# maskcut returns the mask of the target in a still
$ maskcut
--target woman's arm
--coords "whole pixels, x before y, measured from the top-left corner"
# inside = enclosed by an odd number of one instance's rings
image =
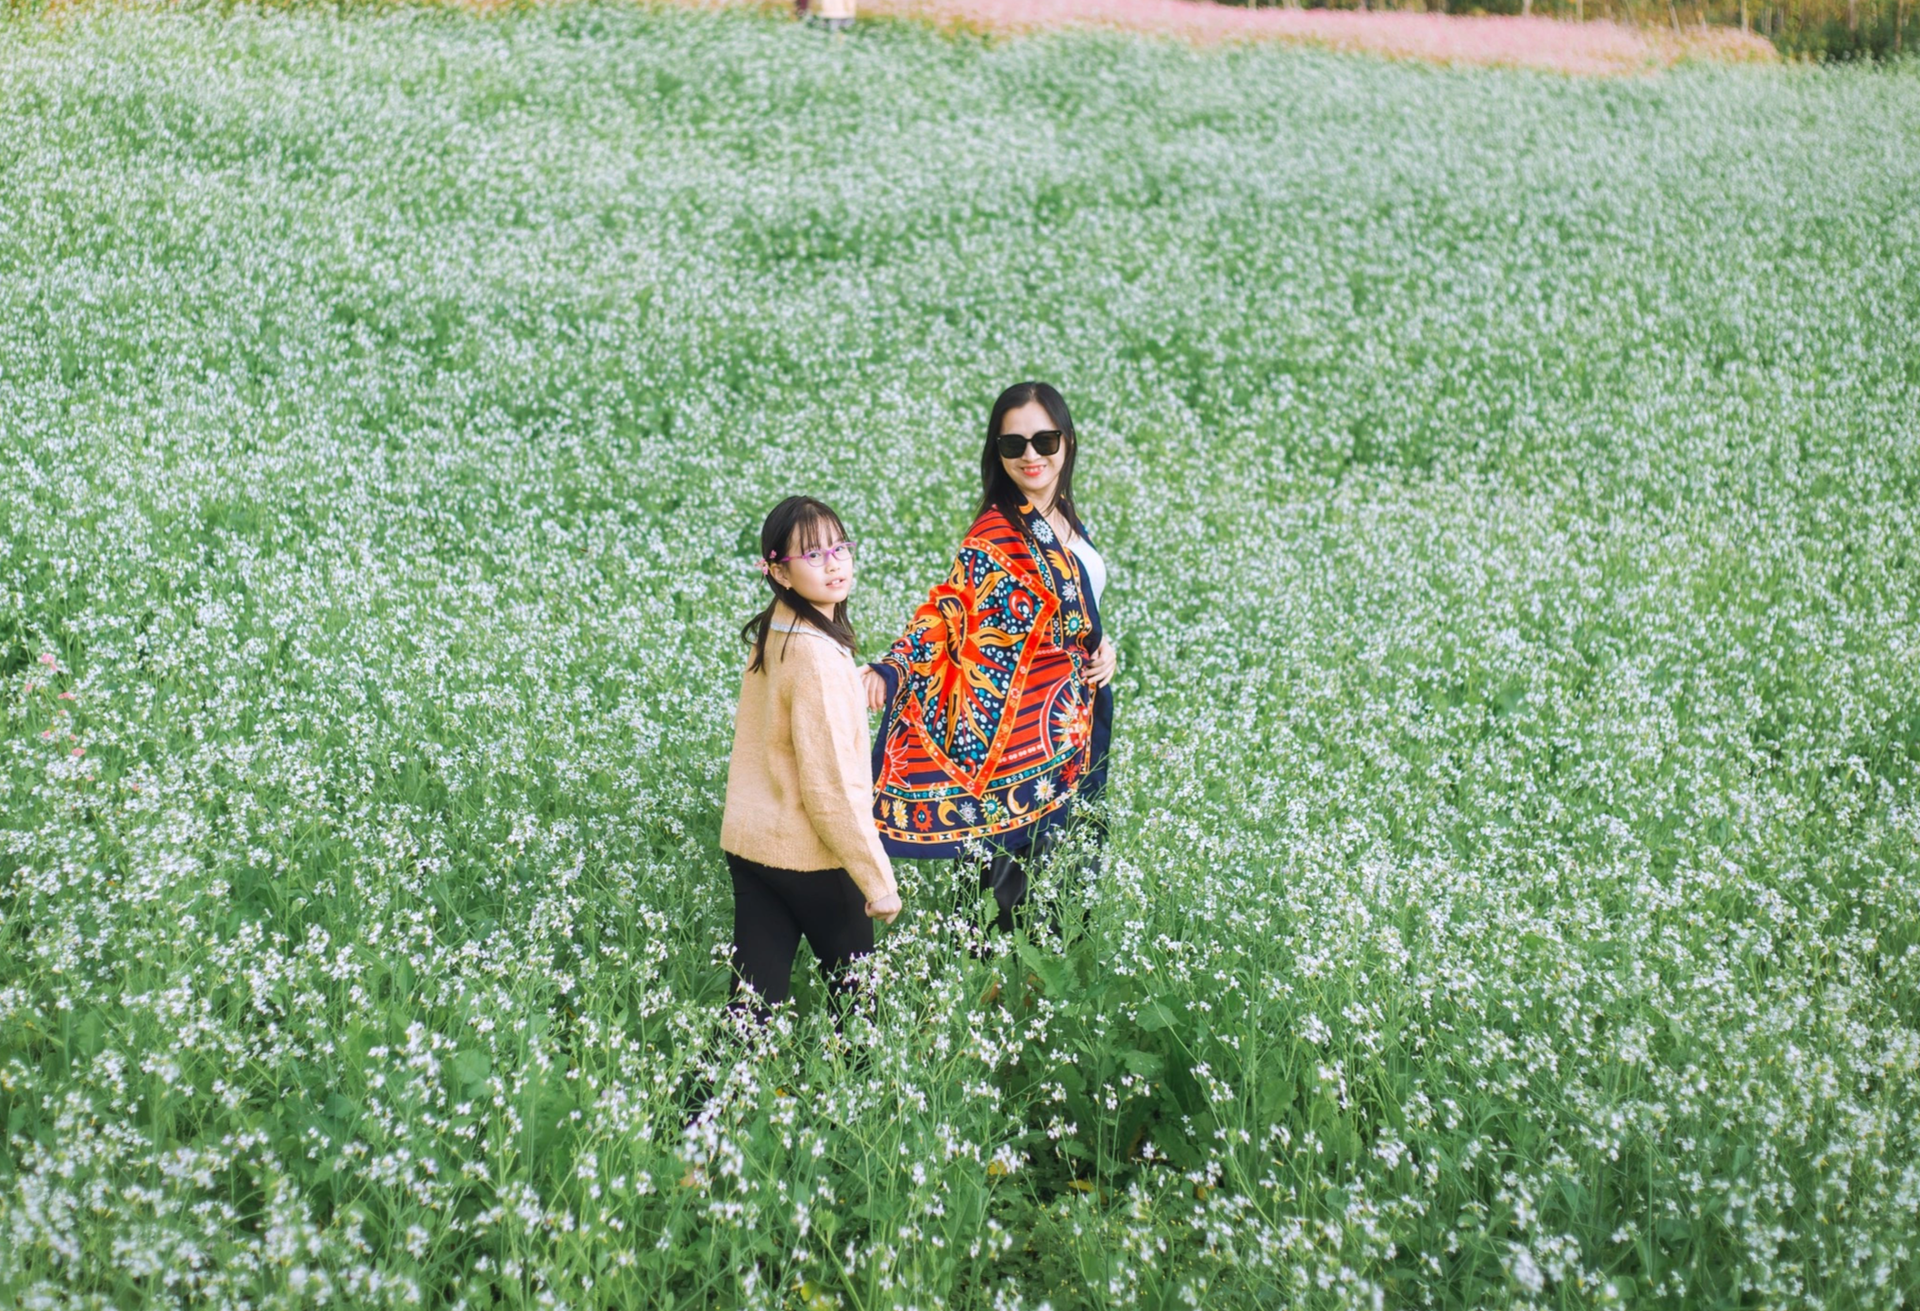
[[[892,700],[917,653],[945,645],[947,638],[947,620],[938,600],[950,587],[954,578],[966,569],[965,558],[968,548],[964,547],[949,568],[948,579],[930,590],[928,599],[915,610],[902,634],[885,654],[861,668],[860,675],[868,710],[878,713]]]
[[[1100,647],[1094,653],[1086,668],[1085,676],[1088,683],[1095,688],[1104,686],[1112,679],[1117,663],[1117,651],[1111,639],[1103,637]]]

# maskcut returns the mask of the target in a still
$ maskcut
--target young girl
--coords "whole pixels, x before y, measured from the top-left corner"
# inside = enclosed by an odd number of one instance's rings
[[[848,964],[873,949],[873,918],[891,923],[901,908],[890,864],[872,819],[872,781],[864,695],[853,659],[854,638],[846,603],[854,577],[854,547],[835,512],[816,499],[796,496],[777,504],[762,527],[759,562],[773,598],[741,631],[752,650],[739,698],[721,834],[735,893],[735,921],[732,960],[739,993],[751,992],[757,1011],[787,1000],[798,939],[805,935],[835,995],[844,994]]]

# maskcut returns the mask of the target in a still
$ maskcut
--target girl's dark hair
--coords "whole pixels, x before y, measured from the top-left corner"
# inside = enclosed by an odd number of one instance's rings
[[[780,557],[817,546],[826,546],[848,538],[841,520],[829,506],[812,497],[792,496],[781,501],[767,516],[760,534],[760,563],[766,567],[765,578],[774,598],[741,628],[741,639],[753,648],[748,672],[764,669],[766,647],[777,607],[784,602],[799,622],[809,624],[853,652],[857,643],[845,600],[836,605],[830,618],[792,589],[782,586],[771,574],[771,566],[780,563]]]
[[[1014,384],[1001,393],[990,411],[981,463],[983,493],[977,515],[997,507],[1016,528],[1026,531],[1019,509],[1029,500],[1006,472],[997,450],[997,441],[1006,413],[1036,400],[1046,410],[1051,424],[1062,432],[1065,457],[1054,500],[1076,532],[1085,533],[1074,506],[1071,487],[1077,444],[1072,420],[1065,400],[1053,386],[1041,381],[1027,381]]]

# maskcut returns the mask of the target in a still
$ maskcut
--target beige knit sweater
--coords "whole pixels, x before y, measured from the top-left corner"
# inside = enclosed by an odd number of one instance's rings
[[[795,871],[845,869],[870,902],[896,892],[891,864],[872,818],[872,778],[864,693],[850,653],[822,632],[801,623],[782,606],[768,641],[762,670],[743,674],[721,831],[721,846],[728,852],[765,865]]]

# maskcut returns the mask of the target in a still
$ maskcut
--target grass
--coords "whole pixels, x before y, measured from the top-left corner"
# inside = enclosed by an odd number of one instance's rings
[[[1897,1307],[1920,1282],[1920,675],[1917,671],[1920,107],[1911,71],[1695,68],[1619,83],[1388,65],[1300,50],[1196,50],[1110,35],[974,43],[889,24],[830,41],[764,16],[576,5],[509,16],[111,14],[5,27],[0,52],[0,526],[0,1116],[0,1288],[20,1305]],[[833,501],[864,544],[855,617],[871,650],[900,626],[967,520],[979,423],[1000,386],[1033,375],[1062,386],[1085,438],[1078,487],[1114,571],[1105,610],[1122,648],[1110,847],[1091,887],[1057,872],[1071,933],[969,956],[945,866],[902,867],[908,909],[873,962],[872,1002],[837,1034],[811,981],[771,1033],[730,1035],[716,1017],[730,904],[716,843],[753,532],[775,498],[802,489]]]

